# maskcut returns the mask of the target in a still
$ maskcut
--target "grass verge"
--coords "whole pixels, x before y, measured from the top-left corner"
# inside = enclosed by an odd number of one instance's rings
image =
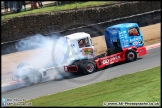
[[[153,102],[159,102],[160,105],[160,66],[151,69],[138,72],[131,74],[126,75],[116,78],[113,79],[100,82],[85,86],[66,91],[54,94],[47,96],[46,96],[26,101],[28,102],[32,102],[32,106],[103,106],[103,102]]]
[[[13,13],[3,16],[5,15],[1,16],[1,21],[5,19],[8,19],[14,17],[22,16],[32,14],[44,13],[49,12],[59,11],[63,10],[76,9],[76,3],[68,3],[70,4],[58,5],[58,8],[55,8],[57,7],[53,5],[53,6],[41,8],[37,9],[31,10],[28,8],[27,7],[27,11],[18,13]],[[114,1],[89,1],[87,2],[77,2],[77,8],[83,8],[97,6],[108,4],[116,2]]]

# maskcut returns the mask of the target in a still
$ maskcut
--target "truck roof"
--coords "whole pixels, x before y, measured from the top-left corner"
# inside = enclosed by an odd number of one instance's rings
[[[83,32],[77,32],[79,33],[75,33],[65,36],[66,37],[70,39],[80,39],[88,37],[86,36],[90,37],[90,34]]]
[[[129,28],[134,27],[139,25],[136,23],[121,23],[123,24],[119,24],[108,27],[107,29],[112,28],[122,28],[120,27],[125,28]]]

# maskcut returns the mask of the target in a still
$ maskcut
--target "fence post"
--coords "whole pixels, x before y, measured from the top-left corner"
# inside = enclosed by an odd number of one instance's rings
[[[77,0],[76,2],[76,10],[77,8]]]
[[[33,6],[33,2],[31,1],[30,0],[31,4],[31,12],[32,14]]]
[[[5,20],[6,16],[5,4],[3,0],[4,10],[5,10],[4,13],[4,18]]]
[[[55,9],[59,10],[58,9],[58,1],[55,2],[56,6]]]

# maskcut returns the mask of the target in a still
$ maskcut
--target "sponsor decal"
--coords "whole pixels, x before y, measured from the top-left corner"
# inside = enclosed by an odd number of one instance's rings
[[[144,50],[140,50],[140,52],[144,52]]]
[[[140,39],[138,38],[132,38],[134,39],[130,39],[130,41],[136,41]]]
[[[135,38],[135,40],[139,40],[139,38]]]
[[[134,42],[134,45],[137,45],[138,43],[139,42]]]
[[[85,55],[93,55],[93,49],[91,48],[83,48],[82,50],[82,54]]]
[[[102,63],[107,65],[110,64],[114,63],[114,61],[116,61],[120,59],[120,55],[118,56],[116,56],[103,60]]]

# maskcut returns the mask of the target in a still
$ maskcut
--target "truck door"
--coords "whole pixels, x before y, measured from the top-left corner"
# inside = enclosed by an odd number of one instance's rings
[[[70,57],[69,58],[73,60],[75,60],[79,58],[80,58],[79,55],[78,48],[78,44],[76,40],[70,39],[72,40],[68,40],[70,41],[69,44],[69,49]]]
[[[139,28],[140,27],[131,27],[133,28],[129,28],[128,32],[129,36],[129,45],[132,46],[140,47],[144,45],[144,42],[142,34]]]
[[[119,32],[119,28],[113,28],[109,30],[110,34],[111,46],[115,47],[119,49],[121,49],[121,46],[119,37],[119,33],[117,32]]]

